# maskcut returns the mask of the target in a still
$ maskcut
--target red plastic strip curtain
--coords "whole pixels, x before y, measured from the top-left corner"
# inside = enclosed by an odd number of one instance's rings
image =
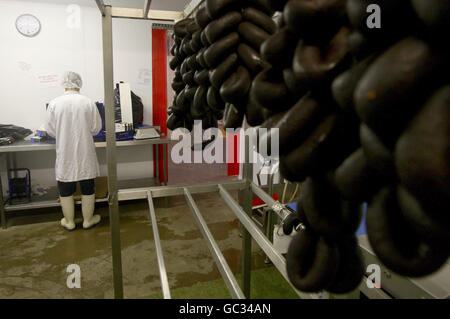
[[[240,165],[239,160],[239,154],[240,146],[239,148],[240,138],[240,133],[235,134],[231,134],[227,133],[227,152],[228,156],[227,160],[228,166],[228,176],[238,176],[239,174]]]
[[[167,136],[167,128],[166,124],[167,118],[167,58],[168,54],[167,43],[167,34],[166,30],[156,29],[152,29],[152,44],[153,92],[153,125],[161,127],[161,132]],[[159,178],[162,183],[164,179],[163,168],[163,150],[162,145],[156,145],[159,149]],[[154,152],[154,172],[156,175],[156,155]],[[168,176],[168,172],[166,169],[166,176]],[[166,152],[166,158],[168,158]]]

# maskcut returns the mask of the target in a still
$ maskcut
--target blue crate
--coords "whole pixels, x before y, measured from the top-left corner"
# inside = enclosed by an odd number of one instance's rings
[[[367,203],[363,203],[364,206],[362,219],[357,231],[356,232],[356,236],[367,235],[366,222],[367,206],[368,207]],[[297,211],[297,205],[299,205],[295,202],[296,203],[290,203],[285,206],[287,206],[296,211]]]

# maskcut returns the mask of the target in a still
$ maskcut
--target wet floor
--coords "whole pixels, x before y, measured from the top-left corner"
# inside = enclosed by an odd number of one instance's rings
[[[111,245],[107,207],[103,206],[97,209],[103,217],[102,223],[93,229],[86,231],[81,228],[81,218],[76,231],[68,232],[61,228],[57,219],[61,218],[57,209],[36,212],[42,215],[39,223],[24,225],[27,219],[37,222],[36,214],[22,216],[20,224],[0,231],[0,298],[112,298],[114,294],[113,287]],[[158,224],[171,289],[190,286],[197,283],[219,279],[220,275],[209,252],[208,248],[183,197],[174,197],[169,199],[166,209],[164,201],[155,201]],[[161,289],[151,225],[149,221],[148,206],[146,200],[120,204],[123,275],[124,294],[126,298],[141,298],[159,293]],[[238,221],[232,212],[225,204],[217,193],[193,195],[201,212],[232,270],[236,274],[241,271],[241,243]],[[79,264],[81,272],[81,288],[68,288],[66,282],[69,275],[66,268],[72,264]],[[263,254],[257,245],[253,243],[252,264],[254,269],[265,267]],[[11,225],[14,225],[14,216],[10,216]]]

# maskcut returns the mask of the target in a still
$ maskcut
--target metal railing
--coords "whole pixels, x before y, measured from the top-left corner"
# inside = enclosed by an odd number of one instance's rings
[[[197,224],[207,244],[209,250],[232,298],[237,299],[244,299],[249,296],[249,292],[244,293],[230,268],[191,194],[206,193],[206,187],[208,187],[210,192],[218,191],[222,198],[238,219],[241,224],[271,261],[276,268],[291,286],[298,296],[304,299],[312,298],[312,295],[300,291],[293,287],[288,278],[286,268],[286,260],[274,247],[270,240],[254,222],[247,212],[233,198],[229,193],[229,189],[239,190],[239,192],[243,192],[249,188],[271,208],[279,217],[283,219],[290,213],[282,204],[275,200],[263,190],[253,183],[244,181],[236,181],[220,184],[215,184],[216,188],[209,184],[186,186],[171,186],[149,188],[146,192],[149,208],[149,216],[152,226],[163,296],[166,300],[171,298],[166,267],[164,262],[163,251],[159,234],[155,210],[153,202],[154,193],[158,198],[176,196],[183,194]],[[242,250],[242,257],[251,254],[251,246],[242,245],[249,248]],[[243,284],[250,281],[249,272],[244,272]],[[127,192],[134,192],[138,190],[124,191],[122,195],[126,196]]]
[[[245,297],[243,293],[221,251],[200,212],[197,206],[188,189],[184,188],[185,195],[188,205],[191,210],[198,225],[208,245],[210,251],[220,272],[231,295],[235,299],[244,299]],[[219,188],[221,187],[219,184]]]
[[[168,280],[167,273],[164,260],[162,247],[158,229],[157,220],[152,196],[151,191],[147,192],[148,197],[149,213],[152,226],[155,245],[157,257],[159,271],[162,289],[164,299],[171,299],[170,290]]]

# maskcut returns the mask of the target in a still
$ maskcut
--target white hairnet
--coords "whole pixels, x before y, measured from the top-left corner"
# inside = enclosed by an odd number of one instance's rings
[[[62,84],[65,89],[81,89],[83,84],[83,83],[82,79],[80,75],[74,72],[69,71],[64,73],[63,78]]]

